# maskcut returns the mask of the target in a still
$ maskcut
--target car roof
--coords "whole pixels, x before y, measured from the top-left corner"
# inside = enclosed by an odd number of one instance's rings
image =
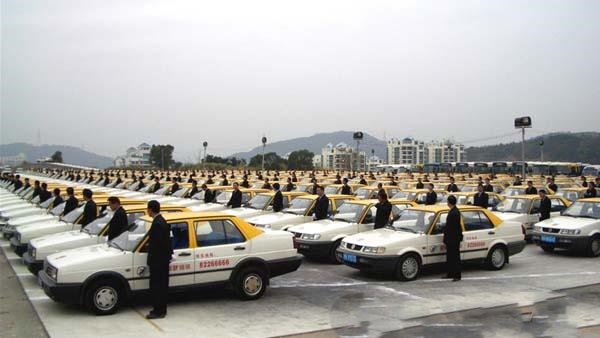
[[[588,198],[578,199],[577,202],[581,201],[583,202],[587,202],[600,203],[600,197],[594,197],[592,198]]]
[[[138,204],[124,205],[122,206],[125,211],[130,212],[141,211],[145,211],[147,208],[147,203],[140,203],[142,204]],[[174,205],[161,205],[161,210],[189,210],[185,207]]]
[[[161,216],[168,222],[182,220],[194,219],[203,218],[233,218],[236,216],[232,216],[225,213],[219,212],[194,212],[186,211],[188,212],[170,213],[161,214]],[[146,221],[152,221],[152,218],[149,216],[144,216],[140,218]]]

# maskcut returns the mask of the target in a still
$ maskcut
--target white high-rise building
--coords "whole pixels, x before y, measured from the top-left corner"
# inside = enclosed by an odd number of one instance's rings
[[[345,170],[366,171],[366,154],[363,150],[357,153],[355,149],[344,143],[339,143],[335,146],[331,143],[322,149],[321,158],[322,164],[322,168],[340,171]]]
[[[146,167],[151,165],[150,160],[150,154],[151,146],[146,143],[142,143],[136,147],[131,147],[126,150],[126,154],[115,158],[114,163],[115,167]]]
[[[431,163],[454,162],[462,162],[466,161],[464,145],[455,143],[448,141],[438,142],[434,141],[427,143],[410,138],[392,139],[387,143],[387,164],[420,165]]]

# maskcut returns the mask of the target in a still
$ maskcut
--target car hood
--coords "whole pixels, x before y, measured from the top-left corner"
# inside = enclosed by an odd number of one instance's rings
[[[127,254],[133,254],[130,252],[125,252],[115,248],[110,247],[106,244],[98,244],[64,251],[47,256],[47,260],[51,265],[60,270],[68,267],[85,265],[92,262],[96,263],[102,260],[110,262]]]
[[[37,214],[39,215],[34,215],[16,218],[13,220],[9,220],[8,224],[17,226],[23,224],[33,223],[37,221],[42,221],[54,219],[58,220],[60,218],[59,217],[49,214]]]
[[[399,242],[409,241],[424,235],[425,234],[418,234],[402,231],[397,231],[390,229],[378,229],[353,235],[345,238],[344,241],[348,243],[364,246],[379,247],[385,247],[390,246]]]
[[[583,218],[564,216],[560,216],[545,220],[536,224],[538,226],[553,228],[562,229],[580,229],[587,226],[595,224],[600,224],[600,220],[597,219]]]
[[[73,230],[54,234],[47,235],[33,239],[29,242],[37,249],[73,242],[89,239],[98,236],[93,236],[81,231],[77,230]]]
[[[305,234],[319,234],[342,231],[351,227],[356,227],[356,223],[351,223],[339,221],[334,221],[327,219],[311,222],[305,223],[293,226],[286,230],[292,232],[296,232]]]
[[[271,214],[265,215],[249,218],[247,221],[250,223],[260,225],[264,225],[278,223],[282,223],[291,220],[296,219],[303,216],[292,214],[290,214],[279,212]]]
[[[526,216],[526,214],[515,213],[505,212],[493,212],[494,214],[502,220],[505,221],[518,221],[525,218]]]

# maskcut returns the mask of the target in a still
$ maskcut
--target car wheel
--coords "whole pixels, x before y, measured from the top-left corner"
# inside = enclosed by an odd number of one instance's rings
[[[107,315],[115,313],[118,309],[122,301],[123,292],[119,283],[109,279],[105,280],[100,280],[93,283],[88,287],[85,296],[85,305],[89,310],[98,315]]]
[[[549,246],[543,245],[541,247],[544,252],[552,253],[554,251],[554,247],[553,246]]]
[[[337,240],[332,246],[329,259],[331,263],[336,264],[342,264],[342,261],[340,257],[338,257],[337,253],[337,249],[340,247],[341,243],[341,239],[339,240]]]
[[[402,281],[409,281],[416,280],[420,272],[421,267],[421,263],[419,257],[415,254],[410,253],[402,256],[399,261],[396,268],[396,278]]]
[[[260,268],[251,266],[241,269],[236,275],[233,285],[233,289],[237,297],[243,300],[253,300],[258,299],[265,293],[268,282],[265,272]]]
[[[588,245],[587,252],[588,256],[592,257],[596,257],[600,256],[600,235],[594,235],[590,240]]]
[[[489,269],[494,270],[501,270],[507,262],[508,257],[506,249],[503,245],[496,245],[490,250],[486,259],[486,264]]]

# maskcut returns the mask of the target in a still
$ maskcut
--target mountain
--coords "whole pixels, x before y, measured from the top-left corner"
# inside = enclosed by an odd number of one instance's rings
[[[38,159],[42,158],[49,157],[56,151],[61,151],[64,163],[99,168],[105,168],[113,165],[113,159],[109,157],[99,155],[81,149],[77,147],[62,145],[46,145],[36,146],[25,143],[12,143],[10,144],[0,145],[0,156],[15,156],[21,153],[25,154],[26,161],[30,162],[34,162]]]
[[[340,131],[328,133],[319,133],[309,137],[296,138],[272,143],[267,143],[265,152],[275,152],[281,156],[296,150],[306,149],[316,154],[321,154],[322,148],[331,143],[335,145],[342,142],[354,147],[356,143],[353,139],[353,132],[349,131]],[[375,155],[384,160],[386,152],[386,143],[364,132],[363,139],[360,143],[360,151],[367,151],[367,156],[371,156],[371,149],[375,149]],[[242,158],[247,160],[257,154],[262,154],[262,146],[258,146],[247,152],[242,152],[229,155],[232,157]]]
[[[543,149],[544,155],[544,161],[554,161],[577,162],[596,164],[600,163],[600,133],[596,132],[585,132],[581,133],[553,133],[544,135],[529,139],[525,141],[525,159],[531,161],[541,160],[541,150],[540,141],[544,141]],[[466,156],[469,161],[517,161],[521,160],[521,142],[514,142],[512,143],[486,146],[466,148]]]

